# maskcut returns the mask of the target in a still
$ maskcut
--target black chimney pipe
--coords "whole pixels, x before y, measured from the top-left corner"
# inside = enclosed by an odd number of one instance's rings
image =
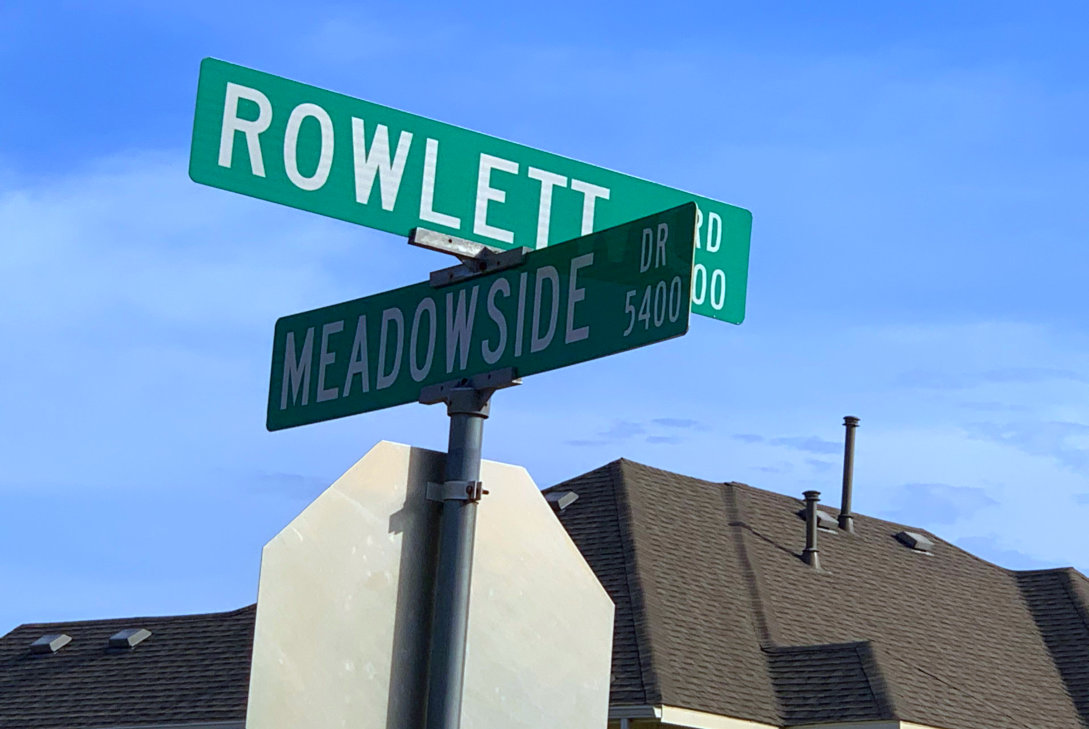
[[[819,502],[820,492],[811,490],[803,492],[805,500],[806,530],[806,546],[803,552],[803,560],[815,569],[820,569],[820,563],[817,542],[817,531],[818,527],[817,514],[817,503]]]
[[[859,418],[852,416],[844,416],[845,440],[843,467],[842,502],[838,522],[839,527],[849,533],[854,533],[853,515],[851,509],[855,431],[858,426]]]

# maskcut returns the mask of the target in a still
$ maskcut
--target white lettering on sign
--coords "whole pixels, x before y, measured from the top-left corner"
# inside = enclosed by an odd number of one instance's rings
[[[439,140],[428,138],[426,142],[419,216],[421,220],[436,223],[454,229],[460,229],[461,220],[454,216],[434,211],[434,194]]]
[[[680,276],[674,276],[668,283],[664,280],[659,280],[640,290],[633,289],[626,292],[624,309],[629,318],[629,323],[622,335],[627,337],[641,322],[645,331],[663,326],[667,319],[671,323],[675,323],[681,315],[682,305],[686,303],[682,293],[682,282]],[[635,304],[635,298],[642,294],[637,310]]]
[[[320,189],[328,178],[332,163],[334,148],[334,138],[332,121],[328,113],[321,107],[311,103],[304,103],[295,107],[289,117],[285,131],[284,142],[284,161],[286,173],[293,184],[301,189],[310,191]],[[298,168],[298,139],[303,121],[309,117],[318,121],[320,132],[320,149],[318,162],[314,173],[309,176],[303,175]]]
[[[712,253],[717,252],[720,248],[722,236],[722,220],[718,213],[711,211],[708,216],[709,220],[708,224],[707,241],[707,245],[706,250]]]
[[[548,240],[550,224],[553,187],[567,187],[567,177],[529,166],[527,173],[530,178],[539,181],[541,186],[539,201],[536,243],[536,248],[540,249],[548,245]]]
[[[232,167],[234,138],[237,132],[242,132],[245,137],[252,175],[266,177],[258,136],[269,128],[272,120],[272,108],[268,97],[255,89],[229,82],[226,86],[226,90],[218,159],[219,166],[228,168]],[[238,118],[238,105],[242,98],[257,104],[259,114],[254,121]]]
[[[559,280],[557,268],[550,266],[543,266],[536,271],[530,352],[535,353],[547,348],[551,342],[554,335],[558,317],[559,301]],[[547,330],[543,335],[539,333],[542,295],[545,281],[550,285],[551,310]]]
[[[292,405],[301,400],[300,404],[304,406],[308,404],[311,366],[314,332],[314,328],[310,326],[307,330],[301,352],[296,356],[295,332],[287,331],[285,345],[285,361],[282,385],[280,409],[285,410],[288,404],[288,389],[290,384],[292,393],[291,398]]]
[[[565,344],[569,344],[587,339],[589,335],[589,326],[574,328],[575,304],[585,299],[585,289],[577,287],[577,276],[580,269],[593,264],[594,254],[593,252],[572,258],[568,284],[567,313],[565,335],[564,340]]]
[[[498,329],[498,341],[494,348],[489,346],[490,339],[482,340],[481,349],[482,357],[487,364],[495,364],[505,351],[507,339],[507,322],[495,302],[496,293],[502,293],[505,298],[510,296],[510,284],[505,278],[499,277],[492,283],[487,296],[487,308],[488,314]]]
[[[367,135],[373,125],[361,118],[350,116],[354,193],[357,204],[369,205],[377,182],[381,209],[392,213],[396,208],[415,134],[405,129],[397,131],[396,150],[391,147],[389,126],[375,122],[369,144]],[[335,119],[320,105],[307,102],[296,105],[291,111],[283,133],[284,170],[290,182],[299,189],[313,192],[326,186],[336,157],[336,131],[345,119]],[[266,177],[259,136],[270,129],[274,113],[268,96],[255,89],[227,82],[218,160],[220,166],[231,168],[235,140],[239,132],[245,137],[252,175]],[[550,242],[554,210],[557,203],[557,190],[569,189],[579,197],[564,196],[564,216],[581,196],[580,236],[594,232],[598,202],[611,199],[610,188],[529,165],[523,173],[539,185],[536,227],[532,247],[545,248]],[[472,204],[472,234],[513,246],[516,232],[489,222],[489,214],[508,201],[508,191],[495,183],[495,172],[518,176],[523,172],[519,162],[481,152],[478,159],[477,182]],[[421,166],[409,174],[420,174],[419,220],[459,232],[463,226],[463,217],[436,209],[440,139],[425,137]],[[307,119],[317,122],[318,157],[312,172],[302,170],[310,156],[305,150],[300,161],[299,137],[307,127]],[[239,105],[243,100],[254,103],[258,110],[255,120],[240,117]],[[716,215],[712,221],[714,231],[721,239],[721,219]],[[447,192],[443,199],[452,200]]]
[[[511,174],[517,174],[519,169],[518,163],[490,155],[482,154],[480,156],[474,216],[474,233],[510,244],[515,240],[513,232],[487,224],[488,202],[504,203],[506,199],[506,192],[495,188],[491,187],[491,174],[494,169]]]
[[[696,230],[696,248],[699,249],[705,247],[707,251],[713,253],[718,251],[721,245],[722,237],[722,223],[721,216],[715,212],[711,211],[706,219],[708,223],[706,234],[703,229],[703,224],[705,220],[701,209],[697,209]],[[703,245],[703,241],[706,241],[706,246]]]
[[[381,390],[389,387],[396,381],[400,370],[404,340],[404,318],[402,312],[397,308],[388,308],[383,311],[380,332],[378,363],[378,371],[376,379],[376,389]],[[391,348],[393,352],[393,360],[388,372],[384,370],[387,359],[387,352]],[[396,326],[396,345],[389,342],[391,324]]]
[[[610,189],[579,180],[573,179],[571,183],[571,189],[582,193],[584,197],[581,225],[581,234],[586,235],[593,232],[593,228],[596,200],[600,198],[607,201],[610,196]]]
[[[397,149],[391,162],[390,156],[389,135],[387,125],[377,124],[369,153],[366,148],[365,128],[364,120],[353,117],[351,121],[352,129],[355,186],[356,190],[356,201],[361,204],[368,204],[376,175],[379,179],[381,202],[382,208],[388,212],[394,209],[413,136],[411,132],[403,131],[398,136]]]
[[[657,230],[656,247],[654,230],[650,228],[644,228],[642,232],[641,243],[640,268],[641,273],[649,270],[667,265],[665,246],[668,240],[668,224],[660,223]]]
[[[470,343],[475,316],[479,286],[472,286],[469,299],[468,312],[465,305],[465,289],[460,290],[457,295],[456,312],[453,293],[446,293],[446,346],[447,350],[446,369],[448,374],[454,371],[455,355],[460,347],[460,361],[459,368],[464,369],[467,365]]]
[[[335,387],[326,389],[325,382],[327,367],[335,362],[335,353],[329,351],[329,340],[332,335],[343,331],[344,321],[327,322],[322,328],[320,353],[318,364],[318,373],[316,402],[322,402],[335,399],[339,396],[339,389]]]
[[[726,293],[726,273],[721,269],[716,268],[712,271],[710,292],[712,309],[721,310],[725,303]]]
[[[727,284],[725,271],[714,267],[709,278],[707,269],[703,263],[695,263],[693,267],[692,286],[692,304],[702,305],[708,297],[708,288],[710,288],[710,306],[716,310],[721,310],[725,304]]]
[[[368,358],[366,314],[358,316],[356,330],[342,393],[342,397],[349,397],[353,380],[358,375],[361,379],[361,389],[363,393],[369,392],[369,375]]]
[[[409,348],[409,355],[410,375],[414,381],[421,382],[429,373],[432,365],[437,331],[437,314],[435,301],[429,297],[421,300],[417,307],[413,318]],[[422,365],[417,364],[417,358],[419,329],[422,316],[425,311],[429,316],[427,352]]]
[[[521,357],[523,350],[523,342],[524,320],[526,297],[526,286],[529,273],[523,272],[519,276],[519,284],[514,351],[514,357]]]

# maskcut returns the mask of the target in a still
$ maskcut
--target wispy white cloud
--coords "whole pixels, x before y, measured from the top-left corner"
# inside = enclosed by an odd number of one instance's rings
[[[771,445],[784,447],[809,453],[822,454],[830,454],[842,451],[843,447],[841,443],[826,440],[816,436],[786,436],[773,438],[768,441]]]
[[[907,387],[925,388],[943,390],[958,390],[993,384],[1034,384],[1051,381],[1068,381],[1085,384],[1089,382],[1089,374],[1069,370],[1045,367],[1022,366],[993,369],[975,373],[959,373],[955,372],[917,369],[902,373],[897,378],[897,384]]]
[[[933,525],[944,525],[951,524],[982,509],[997,506],[998,502],[987,493],[986,489],[978,487],[969,487],[938,483],[907,483],[892,490],[892,507],[887,513],[894,520],[909,524],[927,523]]]
[[[1000,423],[988,422],[972,423],[967,426],[968,432],[975,437],[1015,447],[1031,455],[1052,458],[1079,474],[1085,474],[1089,468],[1089,425],[1075,422],[1038,421],[1034,422],[1012,422]]]
[[[1021,570],[1030,570],[1069,566],[1066,562],[1038,558],[1026,553],[1010,547],[1006,538],[997,534],[987,534],[978,536],[965,537],[955,541],[957,546],[978,556],[1008,569]]]

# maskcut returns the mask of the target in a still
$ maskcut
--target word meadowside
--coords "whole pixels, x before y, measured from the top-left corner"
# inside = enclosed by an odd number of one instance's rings
[[[270,431],[416,401],[422,387],[512,366],[522,377],[683,335],[687,330],[697,207],[690,203],[659,214],[527,254],[520,266],[435,289],[427,282],[279,319],[275,329],[267,424]]]

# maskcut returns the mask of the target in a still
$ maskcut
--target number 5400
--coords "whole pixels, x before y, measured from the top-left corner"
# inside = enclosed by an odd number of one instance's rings
[[[648,285],[641,291],[637,289],[629,290],[626,294],[624,310],[629,317],[629,323],[622,336],[628,336],[634,329],[637,322],[642,322],[645,331],[662,326],[667,319],[671,323],[675,323],[680,315],[682,305],[686,304],[686,298],[682,289],[682,279],[676,275],[668,284],[664,280]],[[638,306],[638,313],[633,299],[642,293]]]

